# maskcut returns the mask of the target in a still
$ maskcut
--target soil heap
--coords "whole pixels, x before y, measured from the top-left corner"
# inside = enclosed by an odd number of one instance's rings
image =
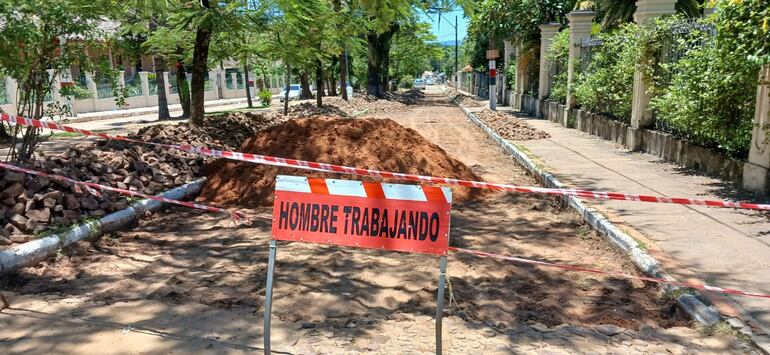
[[[518,140],[520,141],[541,139],[550,137],[549,133],[531,127],[511,114],[493,111],[485,109],[475,114],[488,126],[504,138],[511,140]]]
[[[323,97],[323,107],[318,108],[314,102],[306,102],[289,107],[289,116],[292,118],[310,118],[318,116],[335,117],[353,117],[362,114],[389,113],[404,111],[407,104],[402,101],[415,100],[413,95],[394,95],[386,99],[379,99],[372,97],[367,97],[355,96],[346,101],[339,97]]]
[[[244,143],[240,151],[250,153],[396,172],[455,178],[480,181],[480,177],[464,164],[448,156],[446,152],[411,129],[404,127],[389,119],[364,118],[360,119],[341,119],[316,118],[292,120],[266,129]],[[376,179],[346,175],[318,173],[305,170],[276,167],[218,159],[204,168],[204,173],[209,178],[199,199],[220,205],[237,205],[244,206],[271,205],[276,175],[281,174],[366,180]],[[454,188],[454,201],[460,201],[475,197],[481,191],[464,188]]]

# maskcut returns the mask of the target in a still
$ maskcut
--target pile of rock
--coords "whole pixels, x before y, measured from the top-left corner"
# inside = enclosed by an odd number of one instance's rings
[[[476,113],[476,116],[497,133],[505,139],[514,140],[533,140],[547,138],[551,137],[548,133],[529,126],[528,124],[509,113],[506,113],[485,109]]]
[[[147,194],[157,194],[196,179],[200,174],[201,167],[210,159],[194,154],[147,145],[115,141],[98,141],[74,146],[57,155],[41,155],[23,165],[34,169],[79,180]],[[128,199],[116,193],[106,192],[97,197],[84,190],[77,189],[69,183],[38,176],[0,170],[0,245],[7,245],[13,242],[25,242],[53,227],[67,225],[89,217],[98,217],[128,207]],[[256,132],[283,119],[278,115],[270,114],[235,113],[226,115],[207,117],[203,129],[185,123],[157,125],[144,128],[128,137],[148,141],[229,149],[237,148],[247,136],[253,136]]]

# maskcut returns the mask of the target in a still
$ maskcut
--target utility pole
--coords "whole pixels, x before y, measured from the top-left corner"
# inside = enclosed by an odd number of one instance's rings
[[[458,64],[459,60],[458,55],[459,46],[458,35],[458,17],[456,14],[455,19],[455,27],[454,25],[455,33],[455,61],[454,70],[455,84],[455,88],[460,89],[458,88],[457,87],[457,83],[459,78],[458,69]]]

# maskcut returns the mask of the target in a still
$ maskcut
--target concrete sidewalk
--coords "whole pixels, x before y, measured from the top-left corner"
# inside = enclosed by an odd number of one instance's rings
[[[154,114],[158,113],[158,106],[150,106],[152,107],[130,108],[117,110],[82,113],[78,113],[76,117],[68,118],[67,122],[72,123],[87,122],[92,121],[137,116],[142,116]],[[210,108],[246,104],[248,99],[243,98],[212,100],[204,102],[204,108]],[[169,104],[168,107],[172,116],[181,114],[182,109],[180,104]],[[255,107],[259,105],[258,97],[253,99]]]
[[[651,254],[664,264],[666,270],[681,280],[696,279],[718,286],[770,294],[770,219],[764,214],[752,211],[617,201],[587,202],[600,211],[615,224],[642,242]],[[549,139],[512,142],[523,148],[530,157],[564,183],[576,188],[641,194],[712,199],[742,199],[748,197],[723,181],[694,174],[651,155],[631,152],[599,138],[573,129],[565,128],[550,121],[519,117],[535,127],[551,134]],[[755,333],[767,333],[770,326],[770,300],[733,296],[728,299],[714,295],[712,300],[725,315],[738,317],[753,324]]]

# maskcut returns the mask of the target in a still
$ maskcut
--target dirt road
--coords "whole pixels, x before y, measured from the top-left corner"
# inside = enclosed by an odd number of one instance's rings
[[[178,208],[144,219],[136,228],[70,250],[48,263],[2,280],[2,288],[10,291],[12,308],[0,311],[0,347],[7,353],[224,353],[261,350],[263,298],[270,224],[268,209],[250,210],[256,221],[251,226],[232,228],[227,218]],[[746,344],[722,333],[710,337],[697,330],[652,286],[621,280],[522,266],[464,255],[450,255],[448,273],[451,286],[446,301],[443,345],[446,353],[675,353],[691,352],[704,353],[747,352]],[[342,248],[297,243],[279,245],[273,313],[273,351],[284,353],[433,353],[434,320],[438,259],[429,256]],[[451,244],[455,246],[633,273],[629,263],[581,223],[579,217],[551,199],[530,196],[498,194],[484,200],[453,206]],[[436,95],[405,113],[386,115],[424,135],[489,181],[534,185],[527,175],[467,121],[461,111]]]

